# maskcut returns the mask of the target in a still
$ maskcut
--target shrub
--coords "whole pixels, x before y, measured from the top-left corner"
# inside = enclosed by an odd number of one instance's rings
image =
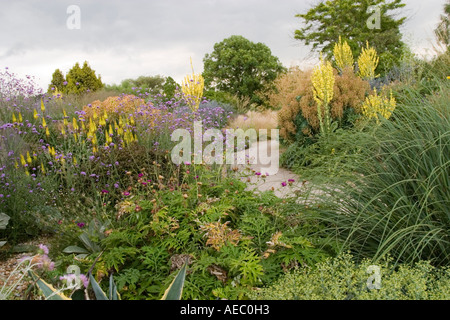
[[[328,259],[324,262],[320,262],[313,267],[300,268],[283,276],[273,285],[258,291],[254,291],[249,295],[251,299],[266,300],[448,300],[450,296],[450,268],[435,268],[427,261],[420,261],[414,265],[401,265],[397,267],[390,263],[389,258],[382,262],[377,262],[380,272],[380,287],[369,289],[368,283],[373,284],[369,267],[374,265],[374,261],[366,260],[356,265],[350,254],[344,254],[334,258]]]
[[[291,74],[286,75],[287,78],[292,77],[291,80],[280,78],[277,87],[287,81],[291,81],[296,84],[287,88],[293,88],[295,93],[288,95],[281,89],[279,95],[281,96],[277,99],[277,94],[271,98],[271,101],[282,103],[286,103],[279,112],[280,136],[288,142],[301,141],[305,137],[310,137],[319,131],[319,120],[317,108],[313,93],[313,87],[310,78],[312,73],[298,70],[293,70]],[[353,115],[357,115],[361,113],[362,104],[370,89],[369,83],[356,76],[351,69],[347,68],[339,75],[335,74],[334,94],[330,104],[330,111],[331,117],[334,121],[338,122],[338,126],[343,127],[351,126],[354,121]],[[285,99],[280,97],[290,97]]]

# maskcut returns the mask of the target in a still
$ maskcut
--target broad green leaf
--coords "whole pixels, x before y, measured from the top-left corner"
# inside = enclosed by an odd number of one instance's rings
[[[109,299],[112,300],[120,300],[120,296],[117,290],[117,288],[115,284],[113,279],[113,275],[111,274],[110,278],[109,291]]]
[[[165,292],[161,300],[181,300],[182,293],[185,279],[187,264],[188,263],[185,263],[175,278]]]
[[[104,292],[91,274],[89,274],[90,283],[91,283],[93,290],[97,300],[108,300],[108,298]]]
[[[29,271],[29,274],[34,281],[36,281],[37,286],[40,288],[44,295],[48,300],[72,300],[60,292],[59,294],[56,289],[54,287],[38,277],[33,271]],[[37,281],[35,280],[38,279]]]
[[[91,252],[98,252],[101,250],[99,246],[95,243],[89,239],[88,235],[85,233],[84,233],[80,235],[79,238],[90,251],[91,249]]]
[[[6,229],[6,227],[9,221],[10,217],[4,213],[0,212],[0,230],[2,229]]]
[[[77,246],[68,246],[62,251],[65,253],[74,253],[87,254],[90,252],[85,249]]]

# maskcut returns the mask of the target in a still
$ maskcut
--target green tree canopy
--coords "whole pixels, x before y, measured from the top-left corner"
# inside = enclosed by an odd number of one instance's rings
[[[397,10],[405,6],[401,0],[331,0],[322,1],[305,13],[295,15],[302,19],[305,25],[303,28],[295,31],[295,38],[302,41],[307,45],[312,45],[312,50],[323,51],[328,57],[332,56],[333,48],[341,36],[343,41],[347,41],[355,57],[359,55],[368,40],[370,46],[375,48],[380,58],[380,63],[377,69],[378,73],[383,74],[400,60],[405,46],[401,39],[400,27],[405,21],[405,17],[397,18],[395,14]],[[379,18],[379,25],[371,25],[372,20]]]
[[[52,76],[52,78],[51,83],[50,83],[48,88],[48,92],[54,92],[56,88],[59,92],[63,92],[64,84],[65,80],[66,81],[64,76],[60,69],[56,69]]]
[[[88,91],[96,91],[100,89],[104,86],[101,80],[101,76],[100,75],[97,77],[94,70],[90,67],[87,61],[85,61],[81,69],[78,62],[71,68],[67,74],[66,78],[67,84],[63,89],[63,93],[74,93],[78,94],[80,93],[84,93]]]
[[[208,88],[214,88],[241,97],[247,97],[256,103],[262,103],[262,99],[256,93],[269,85],[276,79],[277,75],[285,70],[277,57],[273,56],[270,49],[264,43],[254,43],[241,36],[234,35],[214,45],[214,51],[210,54],[206,54],[204,58],[204,69],[203,76],[205,80],[205,86]]]
[[[445,14],[441,15],[440,21],[437,27],[434,31],[438,41],[439,42],[443,44],[448,48],[449,48],[450,44],[450,0],[444,5],[444,13]]]

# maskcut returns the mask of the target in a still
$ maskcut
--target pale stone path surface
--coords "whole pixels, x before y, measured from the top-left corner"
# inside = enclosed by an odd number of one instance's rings
[[[275,154],[278,158],[272,157],[270,152],[273,150],[279,150],[279,142],[271,141],[254,143],[246,152],[249,165],[238,165],[237,168],[239,168],[238,174],[243,176],[240,179],[248,185],[247,190],[258,190],[262,192],[270,190],[273,190],[275,195],[281,198],[291,197],[297,195],[315,193],[309,189],[311,189],[307,181],[303,181],[300,176],[287,169],[279,167],[279,158],[277,153]],[[268,165],[264,165],[256,161],[253,163],[254,157],[250,156],[253,155],[267,155],[272,160]]]

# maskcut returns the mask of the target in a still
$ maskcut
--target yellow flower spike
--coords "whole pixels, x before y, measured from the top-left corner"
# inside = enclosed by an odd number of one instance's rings
[[[320,64],[314,68],[313,73],[311,79],[313,85],[313,89],[314,99],[317,103],[318,115],[320,125],[320,129],[322,134],[328,134],[331,126],[331,119],[329,102],[333,99],[334,93],[334,86],[335,80],[332,66],[330,62],[324,60],[321,53],[320,60]],[[322,107],[324,108],[323,112],[325,119],[323,119],[322,112]]]
[[[15,123],[17,122],[17,119],[14,113],[12,115],[12,122]]]
[[[135,121],[132,115],[129,119],[130,121],[130,123],[133,127],[135,125]]]
[[[192,62],[192,57],[190,60],[192,72],[192,76],[186,76],[182,84],[182,91],[184,95],[187,100],[189,106],[193,112],[197,110],[200,103],[201,98],[203,97],[204,83],[204,78],[199,74],[195,74]]]
[[[34,119],[38,119],[38,117],[39,117],[37,112],[36,109],[34,109],[33,114]]]
[[[66,112],[64,108],[63,110],[63,114],[66,119],[68,117]]]
[[[389,119],[393,112],[396,106],[396,101],[393,95],[391,90],[390,94],[390,98],[383,97],[378,95],[376,89],[374,89],[374,94],[367,97],[362,107],[362,112],[365,117],[369,119],[374,118],[376,119],[376,123],[379,124],[380,120],[379,115],[386,119]]]
[[[109,124],[109,135],[113,135],[113,130],[111,124]]]
[[[23,121],[23,119],[21,114],[19,111],[18,116],[19,123],[22,123]]]
[[[104,109],[103,119],[104,118],[106,120],[108,120],[108,115],[106,109]]]
[[[44,116],[42,119],[42,125],[43,127],[47,127],[47,125]]]
[[[99,121],[99,125],[101,125],[103,127],[107,126],[106,125],[106,121],[104,117],[102,117],[104,116],[100,117]]]
[[[73,164],[76,165],[77,165],[77,161],[76,157],[73,157]]]
[[[46,130],[45,131],[46,136],[49,137],[50,135],[50,133],[48,127],[45,127]]]
[[[95,120],[96,120],[98,116],[95,110],[93,113],[92,119],[93,118]]]
[[[367,80],[372,80],[380,75],[375,75],[375,70],[377,67],[379,62],[379,58],[376,51],[373,47],[369,47],[369,44],[367,40],[366,44],[366,48],[362,48],[362,51],[357,61],[359,70],[358,74],[362,79]]]
[[[41,110],[43,114],[45,111],[45,107],[42,97],[41,100]]]
[[[26,162],[24,157],[21,153],[20,155],[20,159],[21,163],[22,166],[26,166]]]
[[[84,133],[86,130],[86,129],[84,121],[81,121],[81,127]]]
[[[66,134],[66,132],[63,126],[61,129],[61,134],[65,136]]]
[[[17,162],[16,160],[15,163],[15,168],[18,169],[19,167],[18,163]]]
[[[92,138],[91,142],[93,145],[97,145],[98,141],[97,140],[97,136],[94,134]]]
[[[30,174],[28,170],[26,168],[25,173],[27,176],[30,176]]]
[[[73,117],[72,124],[74,130],[78,130],[79,128],[78,123],[75,117]]]
[[[27,150],[27,156],[26,160],[28,164],[31,164],[32,162],[32,160],[29,152]]]
[[[44,175],[45,175],[46,171],[44,166],[42,162],[41,163],[41,170]]]
[[[74,140],[77,142],[78,140],[77,134],[75,133],[73,133]]]
[[[98,152],[98,150],[96,146],[93,147],[93,152],[94,154]]]
[[[333,51],[335,61],[337,66],[341,71],[345,69],[346,68],[351,67],[353,71],[354,58],[353,60],[353,54],[350,47],[346,41],[343,44],[340,35],[339,37],[339,43],[335,44]]]

